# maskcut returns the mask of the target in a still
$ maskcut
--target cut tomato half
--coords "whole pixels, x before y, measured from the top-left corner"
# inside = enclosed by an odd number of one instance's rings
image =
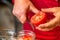
[[[39,13],[38,13],[33,16],[32,15],[31,22],[34,26],[38,26],[38,25],[46,22],[47,18],[45,13],[41,12]]]

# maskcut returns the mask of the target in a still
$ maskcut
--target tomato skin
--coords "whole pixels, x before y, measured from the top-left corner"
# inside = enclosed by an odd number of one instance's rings
[[[37,26],[41,24],[46,23],[47,19],[47,17],[45,13],[41,12],[39,13],[38,13],[33,16],[32,15],[31,22],[34,26]]]

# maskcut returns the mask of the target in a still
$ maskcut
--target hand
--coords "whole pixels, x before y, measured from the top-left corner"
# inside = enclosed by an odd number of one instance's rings
[[[13,13],[19,20],[22,24],[23,23],[26,21],[26,10],[27,10],[30,3],[29,4],[29,0],[24,0],[26,1],[22,0],[15,0],[14,4]]]
[[[53,15],[56,17],[54,18],[48,22],[44,24],[40,24],[36,29],[43,31],[49,31],[53,29],[57,26],[60,25],[60,7],[53,7],[55,8],[50,8],[42,9],[43,12],[53,12]]]
[[[21,23],[24,23],[26,20],[26,13],[29,7],[29,11],[30,10],[35,13],[38,13],[39,11],[39,10],[35,8],[33,4],[28,0],[15,0],[13,11],[13,14],[18,18]]]

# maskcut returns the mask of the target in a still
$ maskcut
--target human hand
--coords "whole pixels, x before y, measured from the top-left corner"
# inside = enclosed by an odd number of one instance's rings
[[[50,8],[42,9],[43,12],[52,12],[55,17],[56,18],[54,18],[48,22],[44,24],[41,24],[37,27],[35,28],[42,31],[49,31],[53,29],[57,26],[60,25],[60,7],[53,7],[55,8]]]
[[[24,23],[26,20],[26,12],[30,3],[29,4],[29,0],[24,0],[26,1],[22,0],[15,0],[13,10],[13,14],[18,18],[21,23]]]
[[[35,8],[33,4],[28,0],[15,0],[13,11],[13,14],[18,18],[21,23],[24,23],[26,20],[26,13],[29,7],[29,11],[30,10],[35,13],[39,12],[39,10]]]

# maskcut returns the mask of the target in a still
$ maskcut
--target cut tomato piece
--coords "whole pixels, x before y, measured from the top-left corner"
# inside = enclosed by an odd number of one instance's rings
[[[31,22],[34,26],[38,26],[38,25],[46,22],[47,18],[45,13],[41,12],[39,13],[38,13],[33,16],[32,15]]]
[[[32,37],[30,36],[23,36],[23,40],[32,40]]]

